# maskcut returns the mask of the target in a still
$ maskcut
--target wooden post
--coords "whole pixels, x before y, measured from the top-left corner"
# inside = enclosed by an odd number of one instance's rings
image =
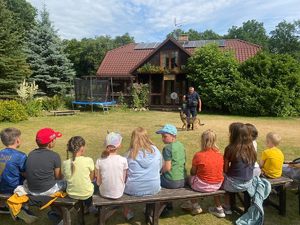
[[[152,76],[153,75],[149,74],[149,101],[148,99],[149,103],[149,107],[152,103],[151,100],[152,86]]]
[[[164,85],[165,87],[164,82],[165,84],[164,79],[164,74],[162,77],[162,83],[161,98],[161,104],[162,106],[165,102],[164,103],[164,99],[165,95],[164,97],[165,93],[165,89]]]
[[[286,214],[286,189],[284,184],[282,185],[280,185],[279,188],[279,214],[283,216],[287,215]]]

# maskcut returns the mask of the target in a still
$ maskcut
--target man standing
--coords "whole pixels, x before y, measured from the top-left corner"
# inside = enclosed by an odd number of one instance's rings
[[[188,130],[190,127],[190,117],[192,114],[192,121],[194,121],[197,115],[197,105],[198,107],[199,112],[201,112],[202,103],[199,95],[194,89],[194,87],[189,87],[189,89],[188,94],[183,96],[183,100],[186,104],[186,111]]]

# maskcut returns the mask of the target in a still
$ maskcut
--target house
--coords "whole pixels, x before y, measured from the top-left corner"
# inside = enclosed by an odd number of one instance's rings
[[[189,41],[185,35],[176,40],[170,37],[161,43],[156,42],[152,43],[132,43],[112,50],[107,53],[100,66],[97,72],[97,76],[101,78],[107,78],[112,79],[115,97],[122,92],[124,96],[129,96],[131,84],[134,82],[148,83],[150,87],[150,107],[173,107],[179,104],[183,96],[186,92],[189,84],[185,73],[184,72],[184,67],[187,62],[188,58],[192,56],[196,48],[211,43],[215,43],[222,49],[229,49],[233,51],[238,61],[242,62],[255,55],[261,48],[260,46],[238,39],[214,40],[207,40]],[[173,92],[177,93],[178,98],[170,98]]]

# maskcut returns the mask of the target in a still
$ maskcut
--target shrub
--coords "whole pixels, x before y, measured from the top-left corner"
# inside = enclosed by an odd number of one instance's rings
[[[148,106],[149,96],[149,86],[150,85],[146,84],[133,83],[132,90],[132,99],[133,97],[132,104],[133,108],[138,108],[136,109],[144,108]]]
[[[46,97],[42,98],[42,105],[43,109],[48,111],[52,110],[56,110],[62,108],[64,108],[65,104],[64,100],[59,96],[55,95],[52,97]]]
[[[20,103],[14,100],[9,100],[11,101],[0,101],[0,121],[15,122],[23,121],[28,119],[28,115],[26,111],[26,108]]]
[[[31,117],[35,117],[40,116],[43,109],[42,100],[38,99],[33,99],[35,100],[28,101],[25,106],[27,114]]]

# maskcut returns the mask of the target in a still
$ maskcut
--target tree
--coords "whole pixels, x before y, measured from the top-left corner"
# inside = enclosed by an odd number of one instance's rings
[[[232,52],[228,51],[222,51],[214,44],[209,44],[209,45],[196,49],[194,55],[188,59],[187,68],[188,75],[187,76],[189,80],[193,82],[201,94],[201,97],[207,109],[213,110],[217,110],[223,112],[228,112],[228,109],[226,103],[229,99],[227,97],[234,88],[235,83],[237,79],[239,79],[238,67],[238,63],[235,58]]]
[[[241,64],[239,70],[243,78],[247,83],[251,83],[253,88],[247,85],[251,93],[247,94],[253,99],[255,99],[251,114],[266,116],[294,116],[300,114],[300,67],[298,62],[290,56],[286,54],[271,54],[262,52]]]
[[[64,47],[49,19],[49,15],[44,6],[44,8],[40,14],[41,18],[30,32],[27,51],[28,55],[28,61],[30,65],[32,72],[30,79],[34,81],[39,87],[40,92],[52,96],[56,94],[62,95],[69,92],[72,87],[71,81],[75,75],[75,71],[72,69],[72,65],[64,52]]]
[[[7,97],[12,95],[16,95],[16,91],[17,87],[22,81],[25,78],[30,74],[29,66],[26,62],[26,57],[23,51],[22,32],[21,32],[14,16],[12,12],[7,9],[4,1],[0,0],[0,97]]]
[[[218,34],[211,30],[206,30],[203,32],[199,32],[195,30],[191,29],[190,29],[186,32],[181,29],[175,29],[170,33],[166,36],[169,37],[171,36],[177,39],[181,34],[185,34],[188,35],[190,41],[197,40],[213,40],[220,39],[223,37],[219,35]]]
[[[266,31],[263,25],[263,23],[261,23],[255,20],[247,20],[249,21],[242,23],[244,24],[240,27],[234,26],[228,30],[228,35],[227,33],[226,38],[240,39],[254,43],[260,45],[266,50],[268,49],[268,37],[266,33]]]
[[[94,38],[85,38],[79,41],[75,39],[70,40],[65,40],[64,42],[66,46],[65,52],[68,54],[68,57],[74,65],[75,72],[77,77],[85,76],[89,75],[90,76],[94,76],[105,55],[108,51],[113,49],[133,42],[134,38],[127,33],[126,32],[123,36],[118,36],[113,39],[109,36],[101,36]]]
[[[130,36],[129,33],[125,33],[124,35],[120,36],[116,36],[114,40],[114,43],[116,47],[124,46],[125,45],[130,43],[134,43],[134,37]]]
[[[295,55],[299,54],[300,48],[300,40],[299,36],[300,32],[300,20],[296,21],[292,22],[294,23],[289,23],[285,21],[279,23],[276,27],[276,29],[270,32],[271,36],[270,39],[270,48],[271,52],[284,54],[285,53],[293,55]]]
[[[36,10],[30,3],[24,0],[4,0],[4,2],[6,2],[7,9],[8,9],[13,12],[15,19],[16,17],[16,22],[20,28],[21,32],[25,37],[27,34],[35,24]]]

